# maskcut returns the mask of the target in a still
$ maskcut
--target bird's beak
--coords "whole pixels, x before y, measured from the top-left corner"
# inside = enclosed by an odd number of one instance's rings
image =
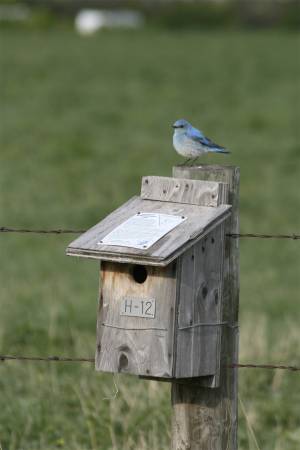
[[[173,124],[172,127],[172,128],[176,129],[177,127],[177,126]]]

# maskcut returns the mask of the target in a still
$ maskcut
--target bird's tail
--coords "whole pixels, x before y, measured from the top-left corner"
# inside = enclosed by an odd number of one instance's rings
[[[212,152],[217,153],[230,154],[230,151],[224,148],[215,148],[211,150]]]

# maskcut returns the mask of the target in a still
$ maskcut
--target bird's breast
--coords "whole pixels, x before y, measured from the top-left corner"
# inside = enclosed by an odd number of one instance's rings
[[[173,139],[173,144],[176,151],[181,155],[186,157],[193,158],[200,156],[201,154],[205,152],[205,150],[203,149],[201,144],[193,140],[186,135],[184,134],[178,135],[174,134]]]

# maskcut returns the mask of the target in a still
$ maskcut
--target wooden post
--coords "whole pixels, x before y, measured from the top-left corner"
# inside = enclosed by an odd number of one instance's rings
[[[173,410],[172,425],[172,450],[237,450],[237,388],[238,382],[237,369],[227,368],[229,364],[238,362],[238,326],[239,292],[239,240],[227,237],[225,243],[223,316],[222,320],[228,322],[231,326],[222,326],[221,345],[221,356],[220,387],[216,388],[210,387],[201,387],[194,384],[172,382],[172,406]],[[206,180],[223,182],[228,184],[228,192],[224,192],[224,202],[228,194],[227,202],[232,205],[232,215],[226,227],[226,233],[239,233],[239,216],[238,212],[239,196],[239,168],[230,166],[220,166],[205,165],[201,166],[177,166],[173,168],[173,177],[180,178]]]

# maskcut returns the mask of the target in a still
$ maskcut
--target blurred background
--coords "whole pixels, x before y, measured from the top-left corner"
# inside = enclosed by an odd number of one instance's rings
[[[88,228],[139,191],[141,177],[148,174],[171,176],[171,166],[183,162],[172,148],[172,122],[182,117],[190,121],[218,143],[231,149],[231,156],[209,155],[202,158],[203,163],[239,165],[241,170],[240,216],[242,232],[269,233],[300,233],[300,171],[300,3],[287,0],[137,1],[0,1],[1,77],[0,226],[23,228]],[[167,383],[141,381],[129,376],[117,376],[118,394],[114,399],[115,386],[111,375],[95,373],[92,364],[7,362],[0,362],[0,442],[3,450],[50,450],[62,448],[70,450],[167,450],[170,442],[170,389]],[[0,302],[0,354],[10,354],[94,357],[98,281],[98,263],[64,256],[65,248],[74,236],[37,235],[1,233]],[[241,285],[240,308],[241,333],[240,362],[299,364],[300,240],[243,240],[241,244]],[[239,444],[241,450],[297,450],[300,445],[300,377],[297,372],[244,370],[240,374],[240,399],[246,413],[240,407]]]

